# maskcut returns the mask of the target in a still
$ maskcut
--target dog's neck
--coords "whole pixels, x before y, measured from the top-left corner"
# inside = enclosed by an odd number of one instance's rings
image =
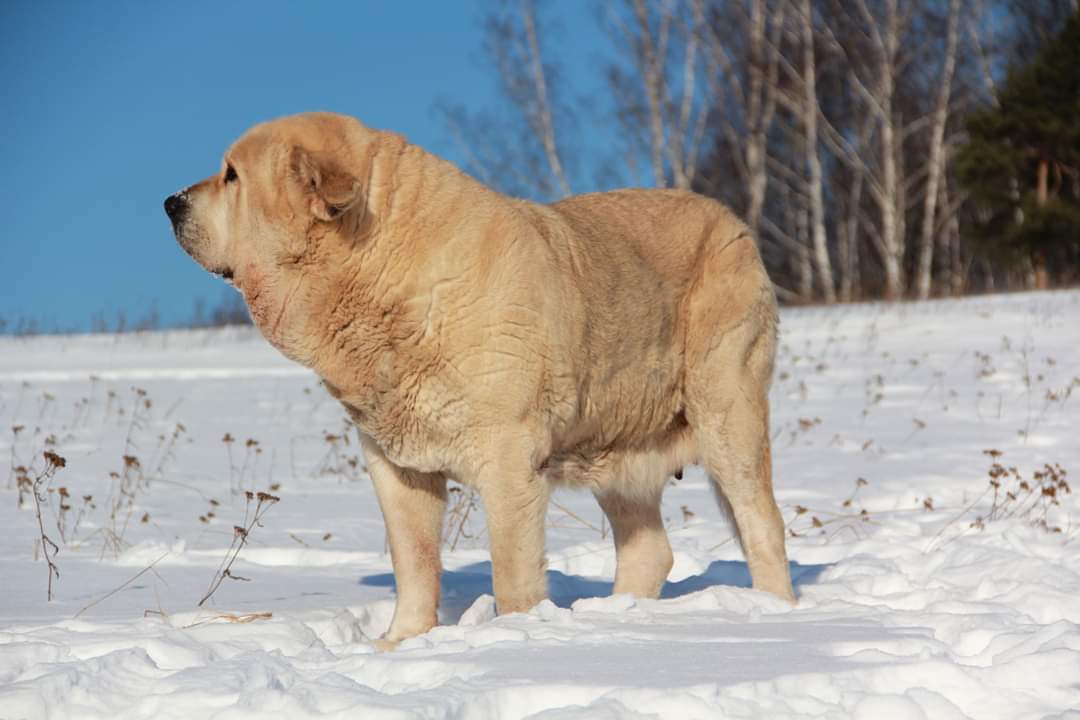
[[[431,282],[433,275],[464,273],[469,269],[455,267],[454,243],[477,237],[469,226],[484,221],[483,210],[459,197],[469,192],[474,199],[480,185],[447,162],[390,133],[372,133],[366,146],[358,148],[356,164],[364,187],[365,201],[342,216],[331,231],[311,238],[312,267],[306,279],[303,337],[315,341],[284,352],[311,368],[356,405],[365,405],[363,398],[393,395],[401,384],[395,348],[408,343],[411,355],[422,351],[423,344],[432,340],[429,331],[432,311]]]

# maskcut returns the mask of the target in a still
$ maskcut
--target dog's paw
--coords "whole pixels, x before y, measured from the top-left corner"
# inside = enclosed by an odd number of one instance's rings
[[[396,648],[401,641],[400,639],[394,640],[389,639],[384,636],[371,641],[377,652],[387,652]]]

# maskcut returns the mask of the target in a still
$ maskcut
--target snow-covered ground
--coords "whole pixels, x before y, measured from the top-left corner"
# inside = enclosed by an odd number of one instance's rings
[[[309,372],[290,364],[248,330],[0,340],[0,717],[220,718],[742,718],[1080,718],[1080,501],[1046,465],[1080,473],[1080,292],[1062,292],[907,305],[872,305],[784,310],[779,364],[772,394],[776,491],[790,531],[788,547],[800,602],[795,608],[748,588],[748,572],[699,468],[670,483],[663,505],[677,561],[660,601],[609,596],[615,556],[599,510],[589,495],[558,494],[549,514],[550,601],[527,613],[495,618],[481,513],[459,492],[447,527],[442,626],[385,654],[368,643],[388,626],[395,589],[378,507],[342,412]],[[44,449],[66,457],[67,466],[42,479],[44,531],[59,548],[51,603],[33,497],[16,489],[20,473],[31,482],[45,469]],[[233,525],[251,526],[244,490],[271,493],[281,501],[267,506],[221,586],[199,607],[235,536]]]

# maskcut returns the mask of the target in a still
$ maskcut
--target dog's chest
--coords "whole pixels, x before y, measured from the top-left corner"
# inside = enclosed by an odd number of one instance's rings
[[[399,466],[426,472],[444,471],[449,464],[455,440],[460,438],[467,424],[465,403],[455,400],[456,393],[440,384],[439,379],[430,377],[412,381],[400,378],[397,384],[374,383],[361,392],[335,395],[359,430],[377,443],[390,461]]]

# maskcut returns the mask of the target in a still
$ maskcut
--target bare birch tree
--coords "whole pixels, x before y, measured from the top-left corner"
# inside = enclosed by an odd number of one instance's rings
[[[899,135],[897,131],[893,105],[895,92],[897,52],[901,41],[902,24],[896,0],[885,0],[886,16],[883,27],[879,27],[864,0],[858,0],[859,9],[867,20],[877,57],[877,68],[880,75],[876,87],[871,91],[853,74],[857,88],[863,93],[873,113],[877,116],[879,123],[882,178],[880,190],[871,185],[880,209],[880,236],[873,238],[881,256],[885,275],[884,298],[892,300],[900,298],[904,291],[903,265],[904,239],[900,226],[901,222],[899,202],[900,180],[897,169]]]
[[[795,241],[783,227],[785,223],[773,221],[762,228],[763,213],[768,193],[769,175],[768,163],[769,135],[777,111],[777,85],[780,63],[778,49],[783,28],[787,1],[750,0],[748,4],[741,2],[726,2],[710,5],[701,0],[693,0],[694,13],[703,29],[704,52],[710,57],[715,70],[707,79],[716,113],[715,121],[723,147],[714,142],[714,153],[720,151],[728,154],[741,191],[739,201],[744,218],[762,242],[767,234],[776,242],[791,246]]]
[[[880,260],[883,273],[883,296],[893,301],[903,296],[905,285],[904,258],[906,246],[904,230],[905,212],[903,179],[898,164],[901,160],[904,135],[898,116],[896,105],[897,81],[901,64],[900,49],[908,30],[913,4],[907,4],[902,14],[896,0],[883,0],[883,18],[877,18],[865,0],[855,0],[852,4],[838,3],[840,10],[869,42],[869,58],[858,57],[861,47],[842,41],[829,31],[834,44],[845,53],[849,67],[848,79],[852,89],[874,121],[877,140],[875,158],[865,158],[855,154],[842,137],[833,137],[835,146],[845,148],[842,157],[850,163],[863,165],[861,171],[870,197],[878,210],[878,225],[868,236]]]
[[[467,159],[467,168],[484,182],[497,185],[508,192],[544,199],[564,197],[573,193],[565,162],[566,150],[557,120],[558,114],[569,115],[557,101],[551,78],[557,65],[545,53],[542,24],[538,21],[537,0],[516,0],[506,2],[489,16],[485,24],[485,51],[496,70],[499,90],[509,102],[505,105],[517,118],[516,137],[508,138],[496,129],[500,122],[488,116],[472,113],[461,107],[442,107],[448,127]]]
[[[643,0],[608,3],[605,14],[609,31],[620,59],[608,69],[608,77],[615,101],[616,118],[624,130],[624,139],[630,142],[628,163],[635,163],[634,155],[647,156],[654,187],[691,188],[697,175],[710,104],[707,86],[700,82],[699,75],[709,75],[715,70],[712,61],[701,52],[701,16],[695,7],[682,0],[666,0],[656,3]]]
[[[748,218],[751,228],[757,231],[767,189],[767,172],[768,134],[776,111],[776,89],[779,63],[777,48],[784,21],[784,3],[775,9],[772,23],[773,33],[771,39],[767,31],[770,24],[765,0],[751,0],[749,31],[748,87],[745,93],[745,119],[747,134],[745,155],[749,184]]]
[[[532,81],[531,85],[534,102],[527,104],[526,120],[533,132],[541,141],[549,169],[563,196],[570,196],[571,190],[559,154],[548,88],[547,73],[544,66],[538,38],[535,5],[527,0],[521,0],[519,7],[524,33],[528,72]]]
[[[926,299],[930,296],[935,242],[934,233],[940,182],[946,171],[946,159],[944,155],[946,123],[948,119],[952,80],[956,65],[959,17],[961,4],[960,0],[950,0],[947,21],[945,52],[942,64],[940,82],[934,110],[931,132],[929,156],[927,162],[928,173],[924,198],[921,229],[919,240],[915,284],[915,295],[917,299]]]
[[[809,173],[808,188],[810,211],[810,232],[815,264],[826,303],[837,301],[826,235],[822,168],[818,150],[818,125],[819,105],[816,86],[815,38],[811,0],[801,0],[801,11],[799,15],[802,30],[803,92],[803,120],[807,165]]]

